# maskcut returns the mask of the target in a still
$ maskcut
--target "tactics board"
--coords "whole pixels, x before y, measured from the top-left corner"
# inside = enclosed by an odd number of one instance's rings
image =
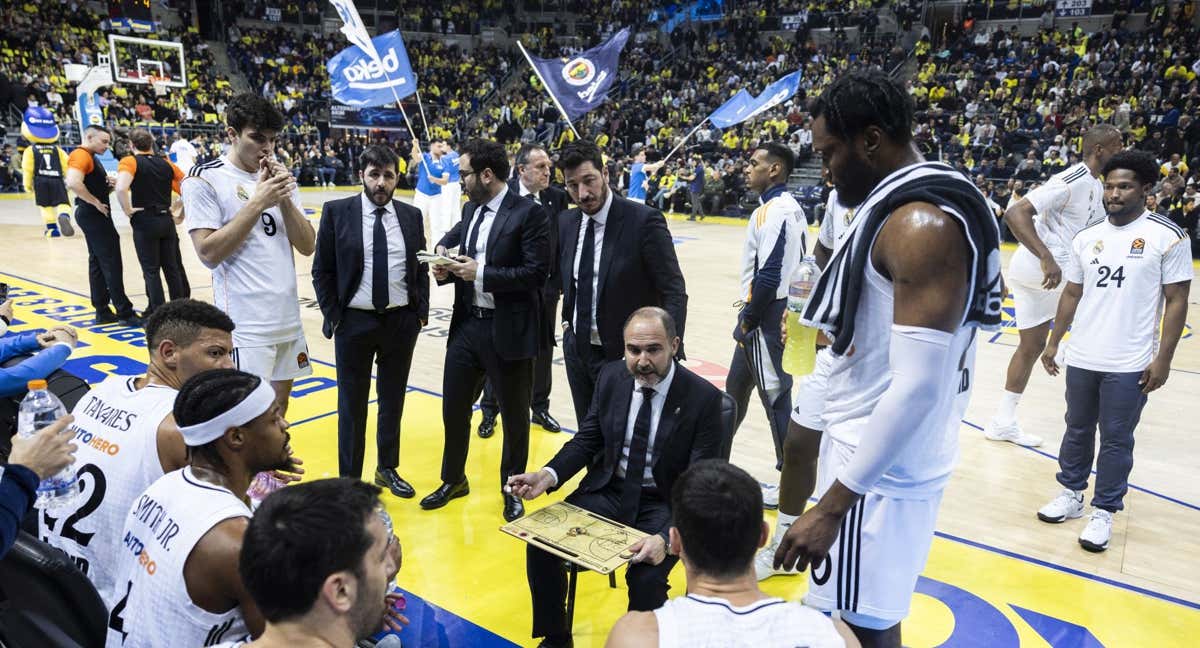
[[[628,548],[650,534],[626,526],[565,502],[559,502],[529,514],[500,528],[504,532],[589,570],[607,574],[626,564],[633,554]]]

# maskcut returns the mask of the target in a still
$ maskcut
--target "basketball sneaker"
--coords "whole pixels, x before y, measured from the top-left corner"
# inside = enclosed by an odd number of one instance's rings
[[[996,419],[992,419],[984,429],[985,437],[993,441],[1005,441],[1027,447],[1036,447],[1042,445],[1043,439],[1035,435],[1024,433],[1016,421],[1006,424],[999,423]]]
[[[62,213],[57,215],[57,219],[59,230],[64,237],[70,237],[74,236],[75,231],[70,219],[70,214]]]
[[[1093,510],[1087,525],[1079,537],[1079,544],[1086,550],[1092,552],[1102,552],[1106,550],[1110,541],[1113,513],[1099,508]]]
[[[764,509],[774,510],[778,508],[779,500],[779,485],[762,484],[761,486],[762,490],[763,505]]]
[[[1051,523],[1061,523],[1068,519],[1081,518],[1084,509],[1083,500],[1083,492],[1064,488],[1057,497],[1038,511],[1037,516],[1041,521]]]
[[[800,573],[794,569],[790,570],[784,569],[775,569],[773,564],[776,551],[778,546],[775,542],[771,542],[756,553],[754,563],[757,580],[761,581],[773,576],[780,575],[786,575],[793,576]]]

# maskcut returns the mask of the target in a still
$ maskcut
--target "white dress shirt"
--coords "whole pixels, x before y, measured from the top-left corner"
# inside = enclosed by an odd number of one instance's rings
[[[508,190],[508,185],[504,184],[500,192],[486,204],[487,210],[484,214],[479,230],[474,258],[478,264],[475,281],[474,306],[480,308],[495,309],[494,295],[483,290],[483,282],[487,253],[487,242],[495,217]],[[460,240],[460,249],[464,255],[469,246],[472,231],[484,208],[480,207],[476,209],[475,213],[467,224],[467,228]]]
[[[536,193],[531,191],[518,179],[519,195],[523,197],[528,197],[539,205],[542,204],[540,197]]]
[[[388,281],[389,308],[405,306],[409,304],[409,296],[405,279],[406,273],[406,248],[403,233],[393,204],[390,200],[383,207],[386,211],[382,218],[386,238],[388,245]],[[362,235],[364,252],[363,273],[359,286],[347,307],[362,310],[375,311],[372,294],[375,210],[380,207],[371,202],[365,193],[361,193],[360,198],[362,205]]]
[[[613,192],[609,190],[606,200],[599,211],[595,215],[582,214],[577,240],[573,268],[573,279],[576,283],[576,295],[578,295],[578,282],[581,256],[589,219],[595,221],[594,232],[594,240],[592,304],[591,309],[592,316],[590,336],[590,342],[594,345],[601,345],[601,341],[596,318],[598,303],[599,270],[603,246],[603,238],[608,215],[613,199]],[[576,313],[578,313],[578,304],[576,304]],[[574,316],[572,323],[578,317]]]
[[[652,388],[654,392],[651,402],[651,417],[643,481],[643,486],[653,487],[656,485],[653,478],[653,454],[659,425],[666,398],[672,384],[675,371],[675,364],[672,360],[667,376]],[[616,474],[623,479],[626,473],[636,420],[644,399],[640,384],[631,377],[634,384],[631,397],[629,411],[625,427],[625,432]],[[542,468],[551,474],[555,486],[559,485],[559,477],[553,469],[548,466]]]

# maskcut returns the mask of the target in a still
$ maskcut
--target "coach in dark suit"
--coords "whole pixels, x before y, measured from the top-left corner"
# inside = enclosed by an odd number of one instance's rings
[[[439,284],[454,281],[455,293],[443,379],[443,413],[445,444],[441,473],[443,485],[420,502],[424,509],[435,509],[470,492],[465,472],[473,404],[479,396],[485,377],[493,382],[505,423],[500,482],[502,486],[510,475],[525,471],[529,441],[529,418],[533,365],[541,340],[541,295],[548,272],[547,218],[543,209],[531,200],[519,196],[506,185],[510,165],[503,147],[495,141],[471,140],[463,147],[459,164],[464,191],[469,198],[459,222],[439,241],[438,252],[459,245],[459,262],[433,268]],[[505,493],[504,518],[511,521],[525,512],[519,499]]]
[[[524,144],[515,157],[515,175],[508,182],[509,190],[532,200],[543,207],[548,219],[550,272],[542,294],[543,332],[538,354],[534,364],[533,391],[531,405],[531,421],[549,432],[561,432],[561,426],[549,412],[549,399],[552,387],[551,371],[558,317],[559,296],[561,289],[561,274],[559,266],[559,215],[567,209],[568,197],[565,191],[550,185],[551,161],[544,148],[537,144]],[[482,420],[478,429],[479,437],[486,438],[492,436],[499,408],[492,390],[490,381],[486,381],[481,402]]]
[[[429,290],[428,265],[418,263],[416,253],[425,246],[421,213],[413,206],[391,199],[398,180],[396,153],[384,146],[368,147],[359,158],[364,192],[351,197],[327,202],[323,207],[312,270],[313,285],[324,318],[323,335],[334,338],[338,392],[338,455],[340,476],[361,478],[364,451],[367,411],[373,359],[378,367],[376,391],[378,399],[376,484],[388,488],[396,497],[414,497],[414,488],[397,474],[400,427],[412,356],[418,334],[428,318]]]
[[[601,365],[622,357],[622,326],[631,313],[644,306],[659,306],[671,314],[683,339],[687,304],[686,288],[671,236],[661,212],[613,194],[605,181],[600,149],[592,142],[578,141],[567,146],[559,156],[568,192],[579,207],[565,214],[559,239],[563,298],[564,356],[577,419],[581,421],[589,408]],[[685,358],[681,341],[677,358]]]
[[[721,391],[673,360],[680,344],[672,317],[660,308],[648,307],[634,312],[624,330],[625,360],[606,363],[598,377],[596,395],[578,432],[541,471],[512,477],[509,488],[528,500],[565,483],[586,466],[587,473],[576,490],[565,501],[654,535],[630,548],[635,554],[626,575],[630,610],[648,611],[658,608],[667,600],[667,577],[677,558],[666,554],[671,520],[669,496],[676,479],[695,461],[719,457],[721,441],[720,414]],[[529,545],[527,552],[527,574],[533,602],[533,635],[546,637],[543,647],[571,646],[564,607],[567,585],[562,559]]]

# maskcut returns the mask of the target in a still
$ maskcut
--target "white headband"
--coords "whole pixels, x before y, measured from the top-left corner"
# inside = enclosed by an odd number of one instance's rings
[[[264,379],[247,397],[229,410],[207,421],[179,428],[187,446],[202,446],[221,437],[228,429],[245,424],[267,411],[275,401],[275,392]]]

